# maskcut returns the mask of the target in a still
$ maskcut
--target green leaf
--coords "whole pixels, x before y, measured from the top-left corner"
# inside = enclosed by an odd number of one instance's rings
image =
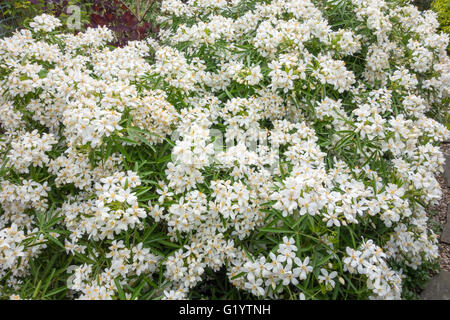
[[[297,232],[292,230],[287,229],[273,228],[261,228],[260,231],[263,232],[280,233],[285,233],[294,234]]]
[[[138,286],[137,286],[133,292],[130,300],[133,300],[137,298],[140,293],[140,292],[144,286],[145,286],[146,282],[145,280],[142,280]]]
[[[116,286],[119,297],[122,300],[126,300],[126,297],[124,292],[121,286],[119,281],[119,277],[118,277],[114,279],[114,282]]]

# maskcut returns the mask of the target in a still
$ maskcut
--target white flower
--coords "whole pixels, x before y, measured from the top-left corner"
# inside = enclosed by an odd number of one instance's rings
[[[333,279],[337,276],[337,272],[336,271],[332,271],[330,274],[326,269],[322,268],[321,269],[320,271],[322,275],[320,275],[318,276],[318,280],[321,282],[325,282],[325,285],[328,286],[329,284],[333,289],[335,285],[335,281]]]

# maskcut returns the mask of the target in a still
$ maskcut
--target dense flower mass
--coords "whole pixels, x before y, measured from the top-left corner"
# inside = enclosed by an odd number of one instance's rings
[[[105,28],[90,29],[75,35],[58,33],[59,19],[45,15],[36,17],[29,26],[0,41],[0,116],[2,165],[0,171],[0,296],[13,298],[144,299],[158,298],[169,299],[259,297],[277,299],[399,299],[405,297],[405,281],[421,270],[429,270],[438,257],[437,236],[428,225],[429,207],[438,201],[442,193],[434,175],[443,169],[444,158],[438,146],[450,133],[435,119],[450,95],[450,61],[446,52],[449,36],[437,33],[436,15],[430,11],[422,12],[401,0],[289,0],[259,1],[163,0],[161,6],[160,39],[131,42],[123,48],[110,48],[113,33]]]

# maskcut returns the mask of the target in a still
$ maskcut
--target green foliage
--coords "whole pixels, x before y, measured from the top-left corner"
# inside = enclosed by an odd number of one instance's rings
[[[112,32],[91,29],[75,43],[61,35],[59,22],[47,33],[34,25],[33,42],[50,45],[48,51],[67,60],[39,60],[37,45],[20,53],[20,34],[10,39],[11,50],[0,54],[0,81],[4,82],[5,116],[20,115],[20,119],[0,122],[8,129],[2,135],[0,181],[0,216],[16,215],[19,210],[2,200],[17,192],[23,198],[32,192],[22,190],[24,179],[48,186],[47,207],[33,206],[22,210],[34,223],[17,242],[24,248],[4,255],[15,264],[0,277],[0,299],[17,296],[24,299],[53,299],[76,298],[80,290],[82,298],[141,299],[161,299],[180,289],[186,299],[367,299],[375,294],[381,297],[416,298],[432,272],[438,269],[437,226],[427,224],[428,204],[440,196],[434,194],[439,187],[433,177],[442,157],[437,145],[448,134],[435,120],[424,126],[425,98],[430,97],[430,117],[440,118],[445,103],[427,87],[412,85],[407,73],[398,76],[400,67],[411,66],[420,83],[439,76],[430,65],[448,61],[436,53],[427,70],[417,63],[407,40],[420,39],[420,34],[406,29],[400,19],[427,27],[429,23],[393,15],[388,32],[402,54],[386,60],[385,65],[372,58],[384,54],[384,44],[364,20],[355,19],[356,4],[349,1],[313,1],[329,24],[318,29],[331,29],[329,42],[316,36],[304,40],[300,50],[288,28],[277,30],[282,23],[269,26],[283,35],[275,51],[269,56],[269,46],[256,47],[258,31],[269,40],[266,30],[257,26],[238,29],[242,15],[262,1],[249,0],[217,11],[226,23],[202,13],[204,8],[193,6],[199,16],[159,16],[167,35],[145,50],[130,44],[124,48],[111,49]],[[261,164],[238,162],[252,154],[244,147],[235,155],[228,150],[226,161],[198,165],[202,178],[193,186],[195,193],[176,186],[183,176],[171,174],[176,170],[193,179],[196,162],[175,161],[172,156],[205,153],[212,142],[203,127],[223,133],[239,130],[238,121],[262,134],[269,131],[280,158],[275,161],[276,170],[269,171],[263,154]],[[49,131],[55,138],[47,153],[49,164],[36,165],[22,161],[30,134],[38,140]],[[142,184],[123,183],[123,192],[136,198],[117,200],[117,191],[110,192],[112,174],[132,171]],[[294,258],[295,265],[312,266],[297,282],[284,281]],[[140,208],[147,212],[137,225],[115,218]],[[51,115],[60,126],[50,131],[39,113],[48,113],[62,101],[61,109]],[[255,115],[266,111],[252,101],[276,101],[266,116]],[[264,283],[263,292],[250,286],[255,278],[270,281],[272,276],[279,280]],[[284,91],[278,73],[297,77]],[[233,19],[238,34],[219,34],[229,21]],[[220,91],[212,80],[217,74],[229,80]],[[169,29],[182,30],[191,37],[167,37]],[[240,69],[234,74],[223,73],[224,61]],[[193,274],[200,276],[184,288],[190,266]],[[20,251],[38,246],[41,252],[19,256]],[[354,76],[360,87],[346,90],[347,83]],[[137,267],[158,266],[141,274]],[[176,126],[182,137],[168,136]],[[115,224],[102,226],[104,216]],[[434,50],[445,55],[445,44]],[[93,294],[93,288],[106,290],[100,295]],[[117,240],[126,248],[118,254]],[[292,21],[289,11],[282,21]],[[280,119],[286,120],[286,129],[281,128]],[[368,69],[369,61],[380,69]],[[444,80],[435,87],[447,88]],[[37,109],[31,101],[42,101]],[[18,61],[10,68],[8,60]],[[109,231],[99,238],[95,233]],[[139,253],[143,248],[153,255]],[[211,118],[206,126],[200,121]],[[275,86],[272,93],[263,90]],[[112,228],[119,222],[125,227]],[[86,185],[81,180],[89,174]],[[354,31],[345,34],[340,28]],[[336,86],[332,78],[341,80]],[[427,50],[425,42],[419,49]],[[40,142],[44,151],[47,143]]]
[[[448,33],[450,33],[450,2],[447,0],[434,0],[431,5],[432,10],[433,10],[438,13],[438,19],[440,24],[440,28],[443,32]]]
[[[6,30],[5,34],[12,33],[15,29],[19,29],[26,26],[33,17],[40,14],[45,13],[53,15],[59,18],[62,22],[64,31],[72,31],[68,26],[67,22],[71,15],[67,11],[71,6],[75,6],[79,8],[80,18],[80,26],[83,27],[89,20],[91,4],[89,0],[70,0],[66,2],[59,0],[51,2],[43,0],[38,1],[22,0],[5,0],[1,11],[0,12],[0,20],[2,19],[12,21],[12,23],[6,23],[1,26]]]
[[[25,20],[34,16],[40,12],[37,7],[31,4],[30,0],[7,0],[2,3],[0,14],[1,33],[0,36],[10,33],[18,27],[22,26]]]
[[[413,269],[406,266],[402,266],[404,273],[405,277],[403,281],[402,299],[420,299],[419,295],[425,287],[431,278],[432,274],[438,272],[440,268],[439,263],[436,261],[432,262],[426,262],[416,269]],[[431,269],[432,273],[429,273]]]
[[[450,1],[446,0],[434,0],[431,5],[431,9],[438,14],[438,20],[440,24],[440,30],[445,33],[450,34]],[[448,106],[450,102],[450,99],[446,98],[448,99],[444,99],[444,109],[442,113],[442,123],[444,123],[449,130],[450,128],[450,113],[448,110]],[[447,52],[450,53],[450,44],[447,48]]]

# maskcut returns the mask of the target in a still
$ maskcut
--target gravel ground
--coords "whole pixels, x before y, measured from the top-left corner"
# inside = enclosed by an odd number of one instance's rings
[[[440,184],[443,195],[438,205],[432,208],[436,210],[436,214],[433,218],[443,226],[447,223],[447,209],[450,203],[450,188],[446,184],[443,177],[443,173],[437,176],[437,179]],[[440,262],[440,266],[442,270],[450,271],[450,245],[440,242],[439,244]],[[450,154],[450,144],[441,144],[441,150],[445,153]]]

